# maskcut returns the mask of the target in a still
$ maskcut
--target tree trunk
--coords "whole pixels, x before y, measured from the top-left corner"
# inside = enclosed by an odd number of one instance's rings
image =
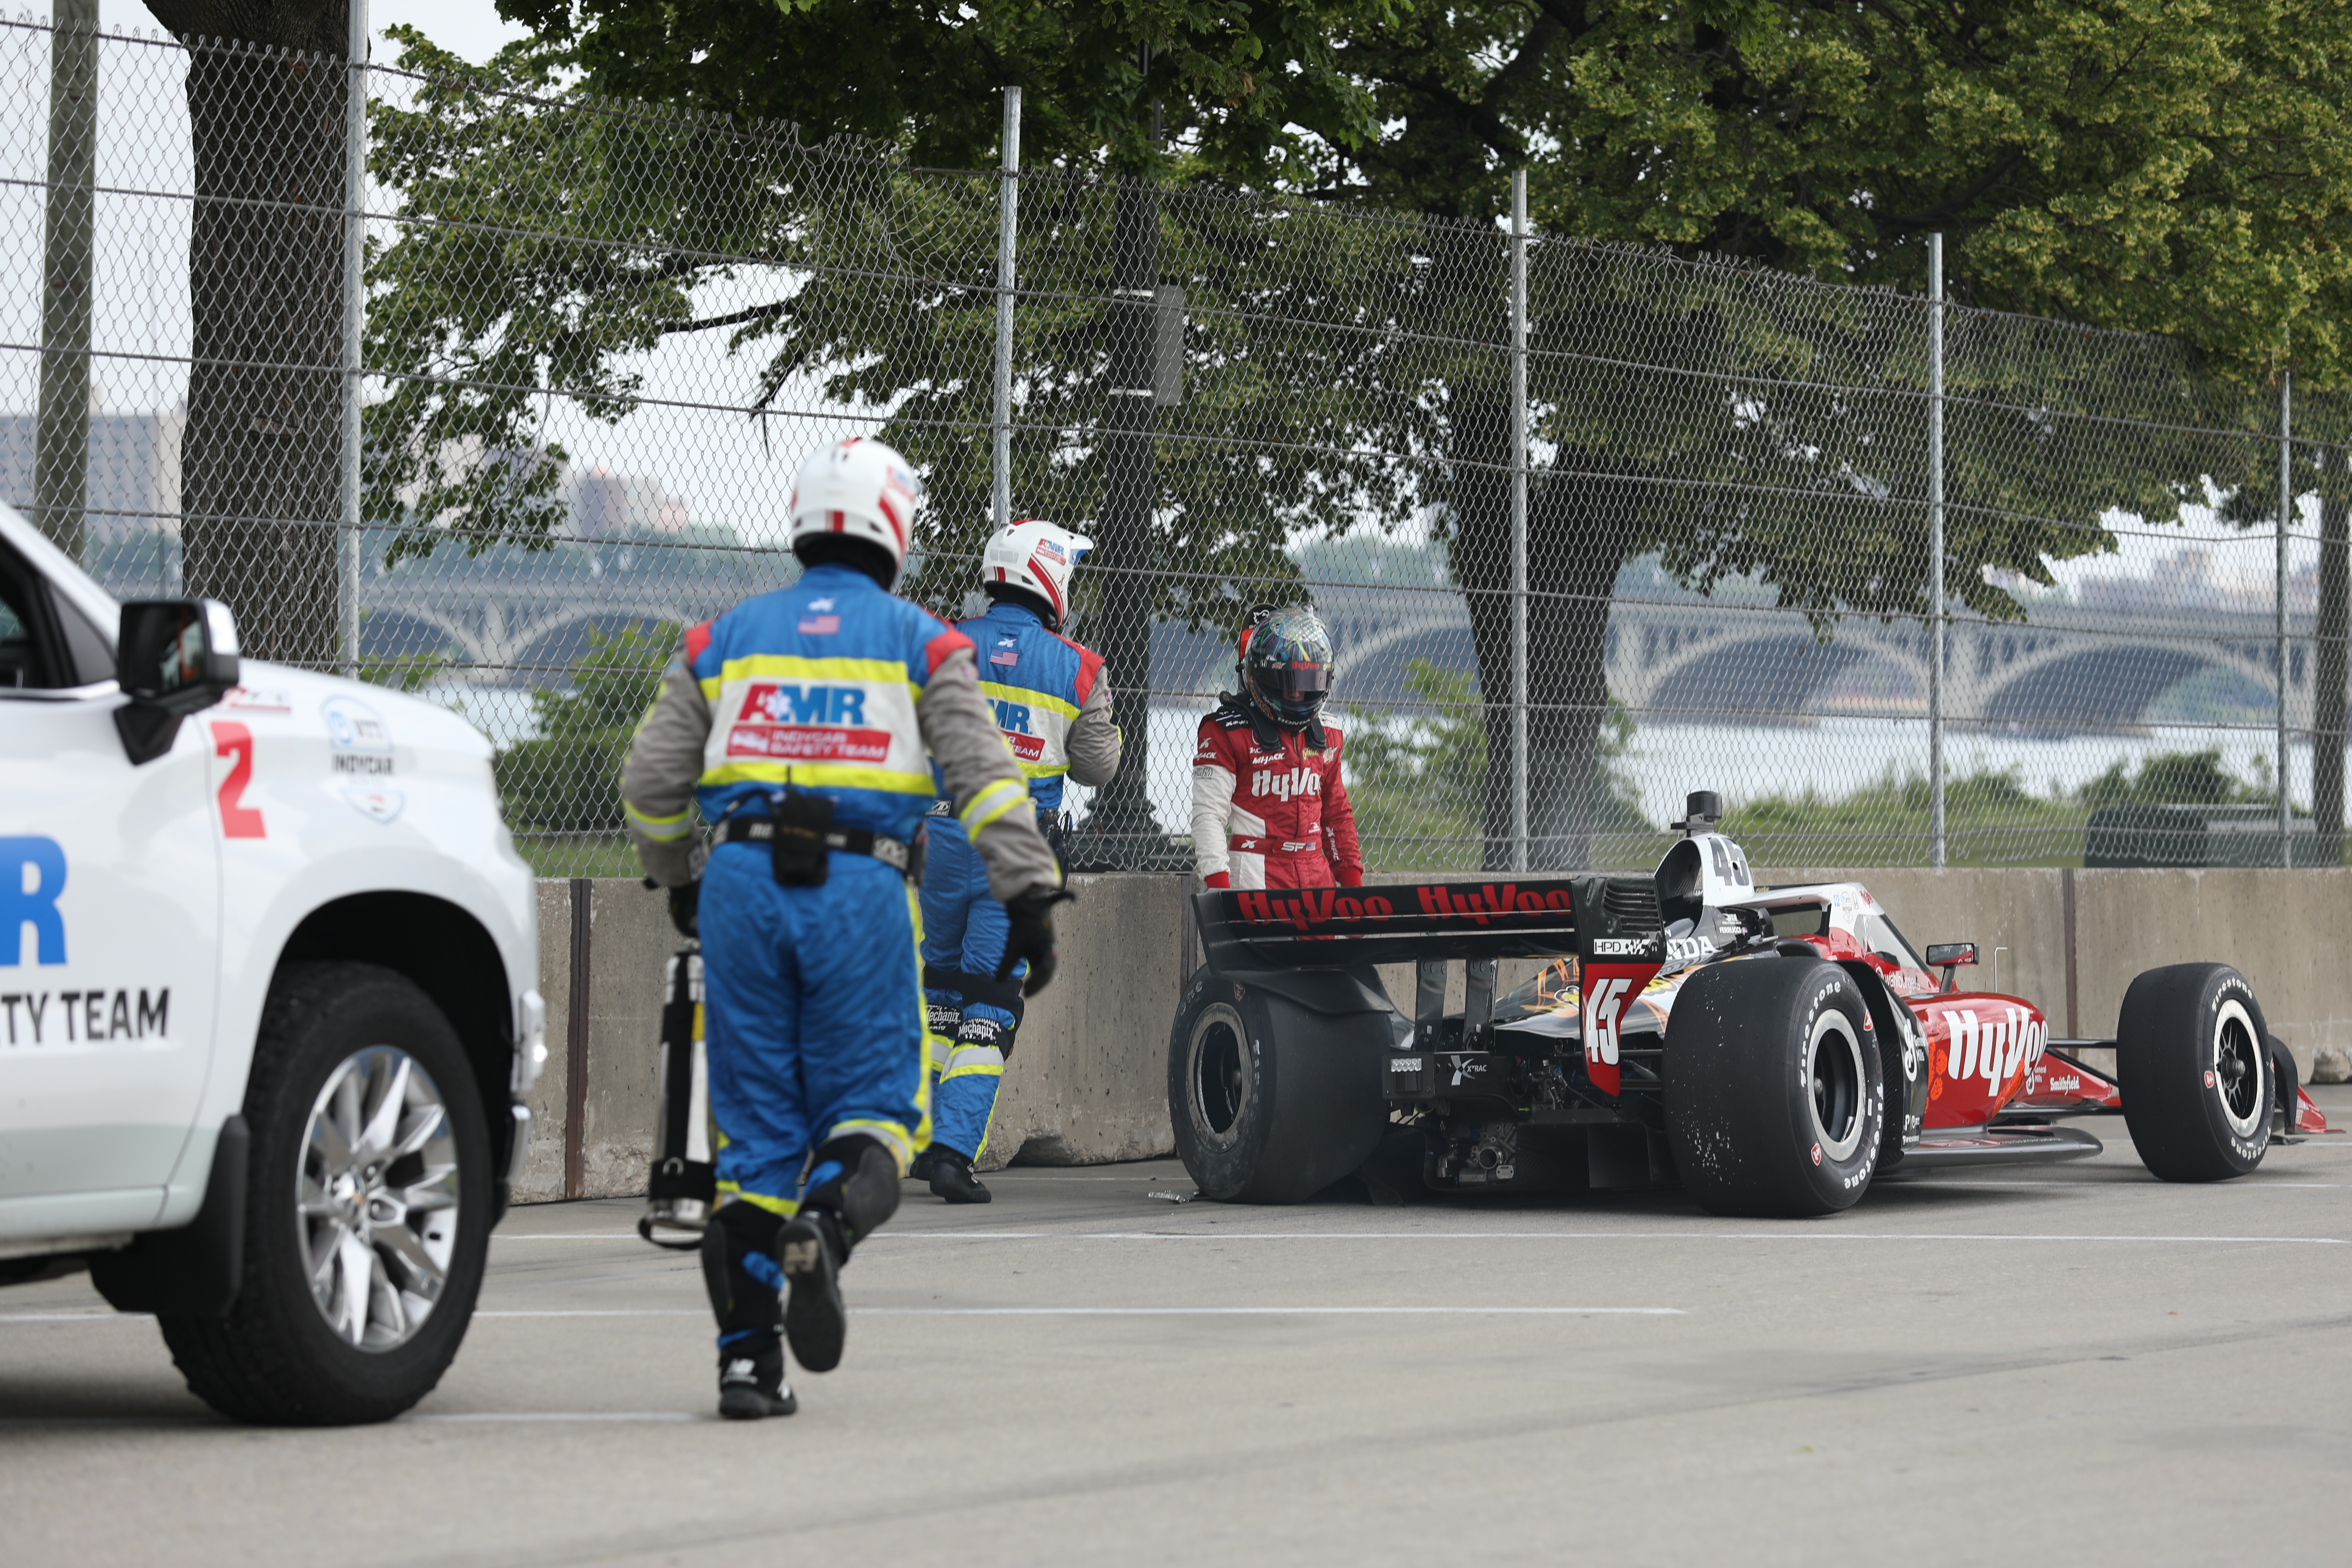
[[[1092,563],[1100,574],[1099,610],[1087,640],[1105,659],[1114,690],[1115,716],[1123,736],[1120,771],[1092,798],[1087,860],[1139,869],[1164,849],[1164,834],[1150,812],[1150,659],[1157,584],[1148,574],[1156,566],[1153,366],[1159,240],[1157,192],[1146,179],[1132,176],[1120,181],[1116,198],[1113,239],[1113,302],[1108,310],[1108,379],[1103,422],[1104,494]]]
[[[34,521],[53,543],[77,562],[84,558],[91,383],[90,363],[99,6],[95,0],[58,0],[53,9],[47,203],[45,216],[42,347],[34,464]]]
[[[1604,823],[1607,795],[1601,744],[1608,699],[1604,656],[1610,594],[1636,535],[1632,502],[1622,488],[1578,472],[1575,454],[1562,453],[1551,469],[1528,477],[1528,869],[1545,871],[1584,871],[1593,865],[1592,836]],[[1511,752],[1514,741],[1513,552],[1507,358],[1497,353],[1493,375],[1457,375],[1450,388],[1447,457],[1452,466],[1450,563],[1468,603],[1487,742],[1481,868],[1506,871],[1514,861]],[[1507,342],[1507,242],[1483,230],[1441,231],[1432,244],[1459,291],[1457,320],[1491,320],[1497,342]]]
[[[150,10],[190,48],[186,94],[191,119],[194,194],[189,264],[194,355],[182,451],[184,574],[186,592],[226,600],[236,615],[247,655],[327,668],[336,658],[344,149],[347,82],[345,6],[337,0],[150,0]]]
[[[1609,824],[1609,796],[1602,742],[1609,700],[1605,665],[1606,633],[1614,580],[1635,539],[1631,500],[1616,485],[1559,466],[1531,477],[1528,532],[1529,870],[1586,871],[1595,865],[1594,836]],[[1468,486],[1457,476],[1456,494],[1472,502],[1460,507],[1456,572],[1467,592],[1487,721],[1488,760],[1484,869],[1510,868],[1512,814],[1509,750],[1512,738],[1511,537],[1507,470],[1495,477],[1500,505],[1487,499],[1484,481]],[[1507,409],[1499,411],[1507,445]]]
[[[2320,484],[2320,551],[2314,671],[2313,780],[2317,864],[2338,867],[2344,859],[2346,731],[2347,698],[2347,620],[2352,620],[2352,552],[2347,552],[2347,488],[2352,488],[2352,476],[2345,473],[2343,458],[2336,456],[2323,470]]]

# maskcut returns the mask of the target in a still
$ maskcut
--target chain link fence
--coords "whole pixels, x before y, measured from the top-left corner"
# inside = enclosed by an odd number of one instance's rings
[[[232,603],[254,656],[349,670],[459,709],[489,735],[517,838],[546,874],[625,873],[616,769],[679,627],[792,579],[783,504],[803,454],[849,433],[887,438],[926,472],[930,501],[904,590],[946,614],[969,613],[1003,453],[1009,506],[1092,534],[1073,631],[1107,655],[1129,752],[1118,781],[1079,798],[1082,865],[1187,868],[1192,730],[1231,679],[1235,627],[1251,604],[1311,601],[1334,630],[1350,794],[1374,868],[1549,869],[1652,864],[1687,790],[1713,789],[1761,865],[2342,863],[2350,439],[2344,402],[2207,377],[2179,344],[1636,249],[1327,203],[1073,174],[908,169],[869,147],[586,98],[552,80],[453,75],[0,21],[0,241],[19,287],[0,300],[0,491],[120,594],[210,593]],[[365,181],[353,179],[353,77],[365,83]],[[1940,664],[1931,539],[1943,541]],[[363,233],[364,300],[343,281]]]

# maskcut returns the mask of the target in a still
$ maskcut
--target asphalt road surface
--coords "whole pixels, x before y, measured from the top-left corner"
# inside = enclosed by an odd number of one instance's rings
[[[151,1322],[111,1315],[81,1279],[0,1291],[0,1562],[27,1563],[414,1564],[620,1563],[2326,1563],[2352,1562],[2343,1497],[2352,1454],[2352,1135],[2275,1150],[2256,1177],[2203,1188],[2163,1185],[2139,1169],[2118,1121],[2095,1123],[2108,1153],[2068,1167],[1885,1182],[1844,1217],[1801,1224],[1717,1221],[1675,1194],[1533,1203],[1242,1209],[1150,1196],[1192,1190],[1175,1163],[998,1173],[992,1206],[950,1211],[912,1187],[898,1219],[852,1263],[850,1353],[835,1373],[795,1376],[801,1414],[751,1426],[715,1420],[710,1331],[695,1262],[638,1243],[631,1201],[520,1208],[494,1239],[482,1310],[441,1389],[398,1423],[333,1432],[246,1430],[216,1420],[185,1393]],[[2352,1092],[2323,1091],[2338,1123],[2352,1121]]]

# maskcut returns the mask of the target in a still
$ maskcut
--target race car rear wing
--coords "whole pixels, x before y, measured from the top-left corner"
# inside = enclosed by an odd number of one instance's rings
[[[1654,879],[1648,876],[1584,877],[1549,879],[1507,879],[1295,889],[1203,890],[1192,898],[1208,964],[1220,973],[1346,969],[1360,965],[1437,960],[1575,956],[1588,963],[1658,964],[1665,958],[1663,924]]]

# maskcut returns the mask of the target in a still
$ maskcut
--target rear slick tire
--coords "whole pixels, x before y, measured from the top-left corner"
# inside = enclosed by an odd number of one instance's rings
[[[1307,1199],[1362,1165],[1388,1127],[1379,1075],[1380,1053],[1394,1042],[1390,1013],[1330,1013],[1308,1008],[1203,968],[1189,983],[1171,1031],[1168,1071],[1169,1107],[1178,1153],[1203,1196],[1219,1201],[1289,1205]],[[1345,976],[1317,980],[1336,992]]]
[[[2271,1140],[2274,1076],[2263,1018],[2250,984],[2231,967],[2210,963],[2188,963],[2146,971],[2133,981],[2122,1005],[2116,1035],[2117,1068],[2126,1126],[2142,1163],[2154,1175],[2173,1182],[2210,1182],[2248,1174],[2260,1165]]]
[[[1664,1098],[1667,1135],[1677,1172],[1693,1197],[1709,1212],[1727,1215],[1802,1217],[1838,1213],[1853,1205],[1867,1189],[1880,1156],[1885,1112],[1884,1059],[1865,1001],[1853,979],[1833,963],[1758,957],[1701,968],[1682,988],[1670,1017],[1664,1052]]]

